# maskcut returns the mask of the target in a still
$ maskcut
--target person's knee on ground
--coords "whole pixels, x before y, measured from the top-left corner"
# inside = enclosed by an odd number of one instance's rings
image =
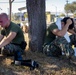
[[[5,56],[13,56],[14,55],[14,51],[13,51],[6,49],[3,47],[1,50],[1,54]]]
[[[60,48],[53,44],[51,45],[46,45],[43,49],[43,53],[48,56],[56,57],[60,57],[62,54],[62,52]]]

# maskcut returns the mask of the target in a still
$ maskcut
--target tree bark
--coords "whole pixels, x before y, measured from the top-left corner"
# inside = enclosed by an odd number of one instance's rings
[[[46,25],[45,12],[45,0],[26,0],[27,10],[28,15],[29,29],[29,45],[31,50],[36,51],[42,52],[42,48],[44,41],[45,34],[46,30]]]

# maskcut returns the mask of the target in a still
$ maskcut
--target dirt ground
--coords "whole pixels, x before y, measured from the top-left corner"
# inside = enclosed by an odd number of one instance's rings
[[[25,66],[21,66],[11,65],[12,60],[13,62],[13,57],[7,57],[0,55],[0,75],[76,75],[76,65],[74,64],[69,63],[69,61],[68,60],[63,58],[62,56],[62,58],[48,57],[41,53],[33,52],[32,53],[29,49],[28,51],[28,47],[27,45],[27,50],[25,51],[26,53],[26,55],[24,55],[24,59],[31,59],[37,61],[39,64],[39,68],[34,70],[30,71],[30,68]],[[24,38],[28,39],[28,33],[27,35],[26,33],[27,36]]]
[[[30,68],[25,66],[21,66],[11,65],[12,60],[13,62],[13,57],[8,57],[0,56],[0,75],[76,75],[76,65],[72,64],[70,64],[67,60],[67,59],[58,58],[52,57],[48,57],[44,55],[41,53],[37,53],[29,51],[26,51],[26,56],[23,57],[26,59],[31,59],[37,61],[39,64],[39,68],[34,70],[30,71]]]

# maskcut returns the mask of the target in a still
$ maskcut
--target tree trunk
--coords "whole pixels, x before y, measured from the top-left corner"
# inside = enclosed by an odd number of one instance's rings
[[[34,51],[38,51],[41,52],[42,51],[42,47],[44,42],[44,40],[46,29],[46,25],[45,12],[45,0],[26,0],[27,10],[28,15],[29,29],[29,43],[30,49]]]

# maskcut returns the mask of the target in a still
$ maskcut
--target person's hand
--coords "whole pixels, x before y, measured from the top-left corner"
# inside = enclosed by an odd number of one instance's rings
[[[68,19],[66,24],[69,25],[73,24],[72,23],[72,20],[70,19]]]

